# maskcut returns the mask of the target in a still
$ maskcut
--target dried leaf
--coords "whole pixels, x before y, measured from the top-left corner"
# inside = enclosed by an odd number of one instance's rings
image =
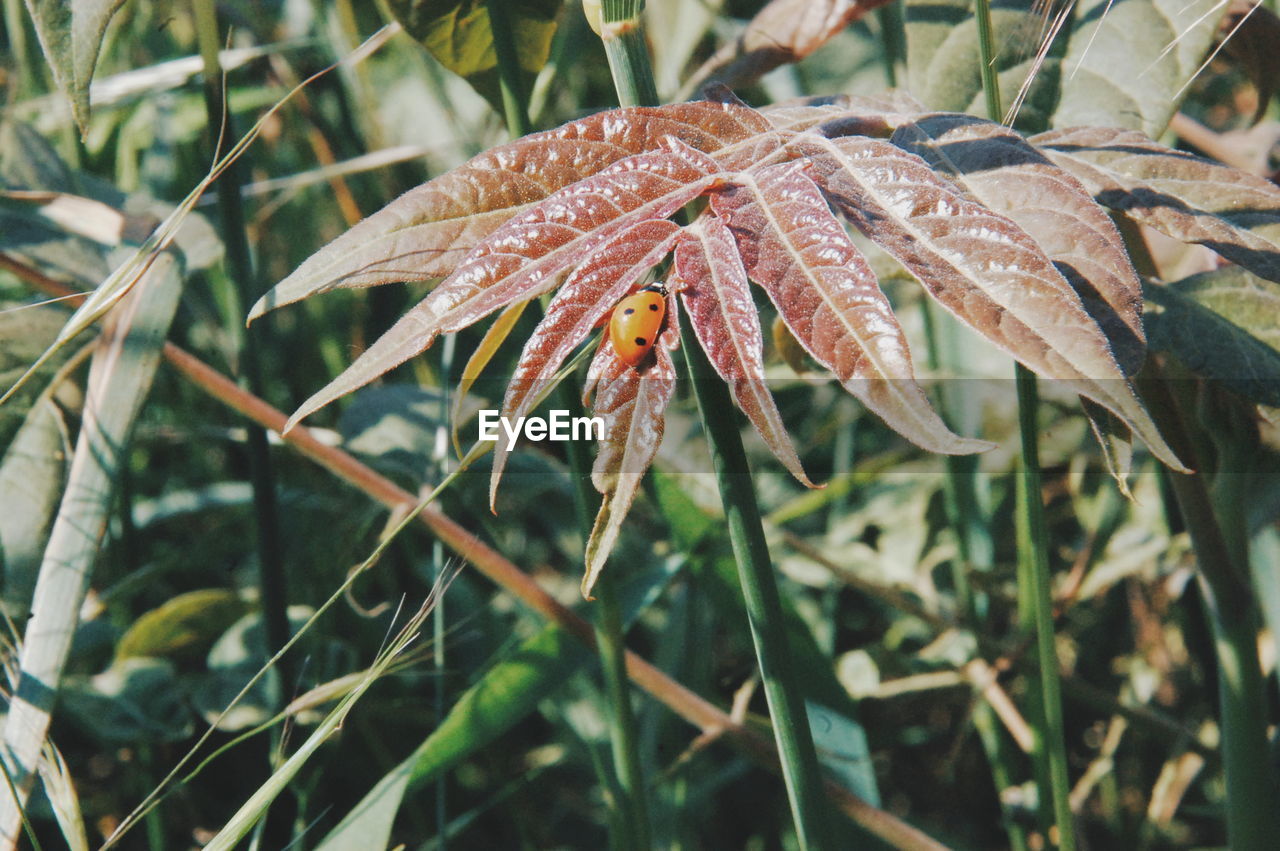
[[[766,290],[790,330],[815,360],[832,370],[843,386],[910,441],[933,451],[955,454],[979,451],[991,445],[955,436],[940,419],[915,381],[906,339],[868,264],[829,210],[818,187],[804,173],[801,163],[765,167],[741,185],[712,197],[712,207],[734,231],[749,275]]]
[[[503,404],[502,415],[512,421],[527,415],[534,405],[534,400],[571,352],[587,338],[595,327],[636,283],[671,250],[680,228],[670,221],[660,220],[641,223],[619,234],[570,276],[549,305],[546,314],[526,343],[509,384]],[[493,509],[499,481],[504,470],[509,452],[506,444],[501,441],[495,446],[491,477],[490,504]]]
[[[432,280],[452,273],[463,258],[494,230],[532,204],[628,156],[657,149],[671,136],[698,150],[714,155],[728,168],[743,167],[758,158],[762,135],[773,129],[755,110],[733,103],[700,101],[657,108],[631,108],[607,111],[491,149],[451,171],[408,192],[364,220],[315,253],[256,303],[248,316],[250,321],[267,311],[335,288],[361,288],[393,282]]]
[[[1104,335],[1085,311],[1077,295],[1030,236],[1005,217],[993,213],[934,174],[923,160],[882,141],[859,138],[821,139],[808,134],[792,147],[812,160],[825,192],[847,218],[912,272],[938,302],[971,327],[1043,377],[1067,382],[1073,391],[1097,401],[1125,420],[1164,463],[1177,470],[1185,469],[1165,443],[1115,361]]]
[[[713,159],[672,138],[667,149],[629,157],[552,195],[497,230],[473,250],[455,272],[365,351],[350,367],[300,406],[290,419],[287,428],[329,402],[365,384],[429,347],[438,334],[461,330],[513,301],[534,297],[554,287],[560,276],[608,248],[614,236],[643,222],[667,218],[715,184],[720,167]]]
[[[689,313],[689,321],[701,346],[717,373],[728,385],[734,399],[773,453],[799,481],[808,487],[816,487],[805,473],[765,381],[762,352],[763,338],[757,309],[752,299],[747,278],[734,238],[722,221],[714,217],[705,216],[685,230],[677,246],[674,266],[680,282],[680,297]]]
[[[685,88],[695,90],[704,83],[713,80],[732,86],[749,85],[780,65],[797,62],[816,51],[850,23],[890,0],[772,0],[760,10],[736,39],[721,48],[699,68]]]
[[[1102,329],[1125,376],[1131,376],[1142,366],[1146,348],[1143,330],[1141,284],[1114,223],[1080,182],[1054,165],[1016,133],[1000,124],[960,114],[933,114],[900,126],[890,141],[927,161],[936,171],[946,175],[990,209],[1009,218],[1034,239],[1077,292],[1086,309]]]
[[[771,326],[771,333],[776,353],[791,369],[797,375],[804,375],[808,370],[805,358],[806,352],[784,321],[779,316],[775,316]]]
[[[1089,422],[1091,430],[1103,454],[1103,459],[1108,471],[1115,481],[1122,495],[1132,500],[1133,496],[1128,486],[1128,479],[1132,472],[1132,432],[1121,419],[1108,410],[1087,399],[1081,397],[1082,407]]]
[[[1203,244],[1229,260],[1269,280],[1280,281],[1280,190],[1265,179],[1160,145],[1140,133],[1110,128],[1089,127],[1052,131],[1032,137],[1029,141],[1041,149],[1052,161],[1078,178],[1100,203],[1181,241]]]
[[[654,346],[655,360],[644,371],[632,368],[620,359],[610,346],[601,346],[589,370],[594,396],[593,412],[605,420],[605,438],[598,443],[598,452],[592,473],[593,484],[604,496],[586,547],[585,570],[581,591],[585,599],[592,600],[591,591],[612,549],[644,475],[657,452],[664,430],[664,412],[674,392],[675,372],[670,353],[678,344],[678,316],[675,295],[668,295],[666,326]]]

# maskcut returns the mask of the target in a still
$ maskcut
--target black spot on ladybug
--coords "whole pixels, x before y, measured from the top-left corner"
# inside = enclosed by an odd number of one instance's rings
[[[625,308],[624,311],[624,315],[630,315],[634,313],[635,312],[634,308]]]
[[[645,346],[647,343],[647,339],[643,337],[634,337],[634,343],[638,346]]]
[[[656,304],[651,304],[648,306],[650,311],[656,312],[660,309],[658,305]]]

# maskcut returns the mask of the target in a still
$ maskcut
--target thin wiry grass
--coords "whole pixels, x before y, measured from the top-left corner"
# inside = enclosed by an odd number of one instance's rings
[[[289,640],[255,673],[209,725],[204,733],[161,781],[129,815],[125,817],[102,846],[104,850],[113,846],[144,816],[176,787],[176,781],[183,769],[216,731],[227,716],[280,660],[335,603],[344,598],[355,581],[377,563],[390,544],[448,487],[454,482],[465,467],[461,466],[442,481],[410,510],[406,511],[393,528],[386,533],[372,552],[316,610]]]
[[[299,91],[336,68],[362,61],[382,47],[391,37],[402,30],[397,22],[385,26],[372,35],[353,52],[312,75],[295,87],[261,116],[254,124],[225,154],[218,158],[208,172],[134,253],[112,272],[85,300],[69,319],[55,340],[0,397],[0,405],[4,404],[22,387],[69,341],[99,320],[130,291],[163,252],[172,245],[181,226],[205,192],[244,152],[257,138],[266,125]],[[216,150],[220,150],[222,141],[220,136]]]
[[[1076,6],[1076,0],[1070,0],[1063,5],[1046,30],[1042,28],[1038,47],[1031,67],[1003,120],[1006,125],[1013,126],[1030,91],[1032,85],[1042,68],[1055,41],[1070,17]],[[1044,13],[1047,17],[1051,9],[1047,1],[1044,5]]]
[[[1175,100],[1181,98],[1199,75],[1205,71],[1231,39],[1241,28],[1257,9],[1263,5],[1262,0],[1258,0],[1238,21],[1197,69],[1180,88],[1175,96]]]

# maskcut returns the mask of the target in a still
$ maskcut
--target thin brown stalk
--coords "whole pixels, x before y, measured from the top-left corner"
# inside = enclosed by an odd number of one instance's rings
[[[419,512],[419,520],[449,548],[521,602],[590,647],[596,644],[592,625],[559,602],[524,571],[432,505]],[[775,773],[781,771],[773,741],[736,721],[718,707],[683,686],[631,650],[626,651],[627,674],[634,683],[702,732],[722,735],[748,757]],[[340,449],[323,443],[301,424],[280,437],[288,445],[393,512],[417,506],[419,499]],[[287,420],[286,415],[180,347],[167,342],[162,356],[188,380],[222,404],[279,435]],[[946,847],[900,819],[873,806],[831,780],[824,781],[826,795],[846,816],[896,848],[935,851]],[[71,288],[10,257],[0,254],[0,265],[53,295],[70,295]]]

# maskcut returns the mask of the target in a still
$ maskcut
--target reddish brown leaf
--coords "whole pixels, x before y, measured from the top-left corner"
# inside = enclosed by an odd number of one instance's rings
[[[526,343],[506,392],[501,415],[513,421],[528,414],[538,393],[554,375],[569,354],[588,337],[598,322],[604,318],[635,283],[670,251],[680,228],[669,220],[643,222],[619,234],[572,274],[551,302],[544,317]],[[500,442],[495,448],[491,479],[490,503],[493,508],[498,485],[508,457],[507,446]]]
[[[743,185],[712,196],[712,207],[733,229],[750,277],[762,286],[797,339],[818,362],[832,370],[842,385],[908,440],[933,451],[958,455],[990,448],[990,444],[955,436],[940,419],[916,383],[906,339],[868,264],[829,210],[818,187],[803,172],[803,163],[769,166],[743,179]]]
[[[1223,257],[1269,280],[1280,281],[1280,190],[1262,178],[1188,154],[1170,149],[1135,131],[1089,127],[1050,131],[1030,138],[1055,164],[1075,175],[1102,204],[1184,242],[1204,244]]]
[[[1087,311],[1101,327],[1124,374],[1132,375],[1142,366],[1146,349],[1142,320],[1141,284],[1130,262],[1122,239],[1106,212],[1095,203],[1090,192],[1071,175],[1058,168],[1020,136],[1003,125],[965,115],[944,113],[925,116],[899,126],[890,141],[922,158],[993,211],[1007,216],[1034,239],[1080,296]]]
[[[739,37],[716,52],[694,75],[686,91],[695,91],[702,83],[714,79],[733,86],[750,84],[766,73],[784,64],[796,62],[811,54],[855,20],[889,0],[772,0],[759,11]]]
[[[760,111],[778,130],[797,132],[820,127],[822,135],[832,137],[846,135],[867,135],[887,138],[897,126],[927,111],[925,107],[906,91],[892,90],[877,96],[867,96],[846,94],[795,99],[764,107]]]
[[[566,271],[588,262],[619,233],[647,221],[665,219],[718,182],[719,166],[713,159],[674,139],[668,139],[666,149],[629,157],[554,194],[495,231],[471,253],[455,272],[404,316],[331,383],[307,400],[291,417],[290,425],[331,401],[367,383],[429,347],[438,334],[462,329],[512,302],[532,298],[552,288]]]
[[[759,318],[734,238],[722,221],[714,217],[703,216],[682,234],[676,250],[675,267],[680,283],[680,297],[689,313],[689,321],[701,346],[719,375],[728,384],[734,399],[773,453],[799,481],[809,487],[815,486],[806,475],[765,381],[762,352],[763,342]]]
[[[995,214],[934,174],[923,160],[888,143],[866,138],[822,139],[811,134],[801,137],[792,149],[810,159],[829,199],[859,228],[912,272],[936,300],[975,330],[1044,377],[1068,382],[1072,389],[1112,410],[1142,436],[1154,454],[1175,470],[1185,469],[1164,441],[1114,359],[1105,336],[1084,309],[1078,296],[1031,237],[1007,218]]]
[[[629,108],[603,112],[493,148],[445,174],[402,195],[322,248],[254,305],[250,320],[272,309],[331,289],[372,286],[392,282],[427,280],[448,275],[477,244],[506,221],[537,201],[632,154],[658,149],[667,137],[677,138],[693,148],[718,156],[728,167],[740,167],[754,161],[761,134],[771,131],[771,125],[752,109],[736,103],[701,101],[654,108]]]
[[[598,452],[592,473],[593,484],[604,496],[586,548],[586,567],[581,589],[584,599],[593,599],[590,593],[611,551],[643,477],[657,452],[664,430],[664,412],[674,392],[675,374],[670,352],[677,347],[679,338],[677,305],[674,295],[668,295],[666,325],[654,348],[655,357],[651,365],[641,371],[621,361],[611,346],[601,346],[589,370],[589,384],[594,393],[594,413],[605,420],[604,439],[598,442]]]

